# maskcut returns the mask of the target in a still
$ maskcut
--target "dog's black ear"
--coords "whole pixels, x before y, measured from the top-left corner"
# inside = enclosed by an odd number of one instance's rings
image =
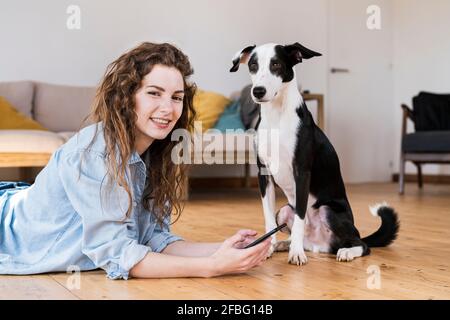
[[[245,48],[237,53],[236,53],[235,57],[232,61],[233,65],[229,71],[232,72],[236,72],[238,69],[240,64],[243,63],[247,63],[249,57],[252,50],[257,46],[255,45],[251,46],[249,46]]]
[[[309,59],[315,56],[321,56],[321,54],[312,50],[308,49],[297,42],[296,43],[289,45],[284,46],[284,48],[292,64],[292,65],[296,65],[298,63],[302,62],[302,59]]]

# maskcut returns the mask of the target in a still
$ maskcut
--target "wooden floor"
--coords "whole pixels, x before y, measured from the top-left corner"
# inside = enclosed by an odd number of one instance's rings
[[[389,248],[373,249],[371,255],[347,263],[337,262],[332,255],[307,253],[309,263],[302,267],[287,264],[287,252],[277,253],[261,266],[246,274],[205,279],[198,278],[182,279],[132,279],[128,281],[115,281],[106,279],[104,271],[82,272],[80,279],[80,288],[71,289],[75,283],[73,276],[64,273],[32,276],[0,276],[0,299],[450,299],[450,185],[426,185],[421,191],[413,184],[406,185],[406,195],[398,196],[396,184],[364,184],[347,186],[357,226],[363,236],[372,232],[379,226],[379,220],[369,214],[368,205],[385,200],[398,210],[402,226],[398,240]],[[242,228],[253,228],[262,233],[264,228],[262,209],[257,189],[240,190],[193,192],[180,220],[173,227],[173,231],[186,239],[201,241],[220,241]],[[278,196],[278,207],[286,202],[282,197]]]

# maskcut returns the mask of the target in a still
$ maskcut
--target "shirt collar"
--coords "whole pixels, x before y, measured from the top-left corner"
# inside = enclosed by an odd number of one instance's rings
[[[142,162],[142,160],[137,151],[133,151],[133,152],[130,157],[128,161],[128,164],[132,164],[140,162]]]

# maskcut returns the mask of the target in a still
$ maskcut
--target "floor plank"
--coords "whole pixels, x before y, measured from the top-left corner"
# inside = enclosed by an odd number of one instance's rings
[[[53,274],[52,278],[80,299],[112,299],[116,300],[135,299],[153,299],[151,300],[161,299],[232,299],[232,297],[218,290],[208,288],[203,285],[198,283],[191,279],[131,279],[126,281],[118,280],[116,281],[107,279],[103,271],[93,271],[89,272],[83,272],[80,277],[80,284],[79,288],[74,288],[68,284],[68,277],[71,275],[61,274]]]
[[[0,276],[0,300],[39,300],[43,299],[48,300],[75,300],[78,298],[52,279],[49,275],[33,275],[31,276]]]

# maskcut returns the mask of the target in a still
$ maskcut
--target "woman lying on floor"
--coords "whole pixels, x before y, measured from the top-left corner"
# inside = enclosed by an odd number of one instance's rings
[[[181,51],[169,44],[144,43],[120,57],[110,65],[98,90],[91,118],[95,124],[85,127],[55,152],[47,166],[41,171],[33,185],[0,183],[0,274],[32,274],[48,272],[66,271],[76,265],[81,270],[104,269],[110,279],[178,277],[209,277],[233,273],[241,273],[261,264],[268,252],[270,239],[249,249],[241,249],[252,241],[257,232],[250,230],[241,230],[221,243],[188,242],[170,233],[171,214],[177,215],[181,213],[180,195],[186,168],[171,160],[172,150],[177,142],[171,140],[171,134],[175,129],[192,129],[194,113],[192,104],[195,86],[186,80],[193,72],[188,59]]]

